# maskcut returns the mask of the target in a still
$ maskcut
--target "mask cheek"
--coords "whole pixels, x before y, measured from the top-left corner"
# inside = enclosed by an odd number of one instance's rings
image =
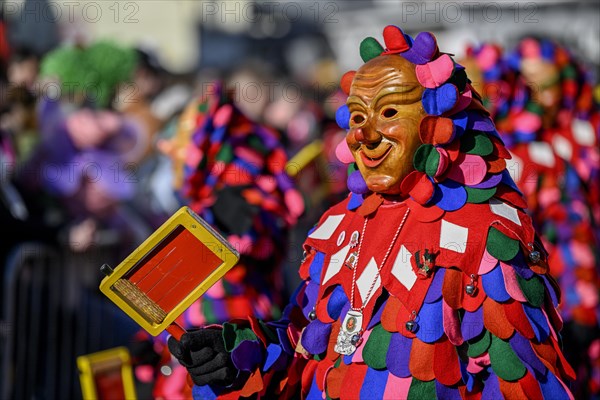
[[[349,148],[353,151],[357,149],[360,145],[360,144],[356,137],[357,129],[350,129],[347,134],[346,137],[346,141],[348,145]]]

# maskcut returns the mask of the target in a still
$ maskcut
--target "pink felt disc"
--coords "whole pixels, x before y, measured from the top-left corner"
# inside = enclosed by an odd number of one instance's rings
[[[345,137],[337,146],[335,152],[336,156],[340,162],[347,164],[349,164],[355,161],[353,156],[349,148],[345,139]]]
[[[229,121],[232,115],[233,111],[233,107],[229,104],[225,104],[216,111],[213,119],[213,123],[215,127],[220,127],[226,125]]]
[[[481,50],[477,57],[477,64],[481,70],[486,71],[492,68],[496,64],[499,55],[497,49],[492,46],[484,46]]]
[[[424,87],[433,89],[440,86],[450,78],[454,69],[454,64],[449,55],[443,53],[443,55],[428,63],[416,66],[416,72],[417,78]]]
[[[284,196],[284,200],[286,205],[290,212],[293,216],[298,217],[304,212],[304,201],[300,193],[295,189],[291,189],[286,191]]]
[[[487,171],[487,166],[482,157],[476,155],[466,154],[461,154],[457,160],[453,164],[448,174],[449,178],[455,181],[469,186],[476,185],[482,182],[486,175]]]
[[[526,302],[527,300],[524,295],[518,283],[516,273],[513,267],[503,262],[500,262],[502,272],[507,293],[509,294],[511,298],[520,302]]]
[[[470,104],[472,100],[472,91],[469,84],[467,85],[467,89],[460,95],[457,102],[453,108],[449,111],[443,114],[448,116],[453,115],[467,108]]]
[[[542,126],[542,121],[539,115],[532,113],[528,111],[523,111],[514,117],[513,126],[518,130],[524,132],[535,132]]]
[[[469,358],[467,369],[470,373],[477,374],[477,373],[482,371],[485,367],[486,366],[490,365],[490,362],[489,353],[486,352],[485,354],[475,358]]]
[[[487,249],[485,249],[481,260],[478,272],[478,275],[482,275],[487,273],[491,271],[497,264],[498,262],[499,261],[487,252]]]

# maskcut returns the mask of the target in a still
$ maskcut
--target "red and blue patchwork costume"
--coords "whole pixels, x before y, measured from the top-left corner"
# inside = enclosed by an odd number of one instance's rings
[[[230,388],[195,386],[194,398],[236,398],[256,395],[282,398],[299,397],[312,399],[339,398],[479,399],[572,398],[567,381],[574,379],[574,373],[562,354],[559,332],[563,324],[556,310],[560,300],[560,290],[548,272],[546,252],[536,236],[522,196],[505,167],[510,156],[462,68],[439,50],[432,33],[420,33],[414,40],[393,25],[384,31],[387,50],[370,37],[360,45],[364,62],[381,54],[398,54],[417,65],[417,76],[424,87],[423,106],[428,115],[420,123],[419,134],[423,145],[415,152],[414,170],[402,182],[403,197],[393,200],[365,190],[355,165],[348,181],[352,193],[322,216],[304,243],[305,257],[300,267],[301,283],[279,321],[266,323],[252,317],[223,324],[224,343],[239,374],[239,381]],[[338,123],[347,129],[348,109],[338,111]],[[339,151],[342,160],[348,160],[344,142]]]

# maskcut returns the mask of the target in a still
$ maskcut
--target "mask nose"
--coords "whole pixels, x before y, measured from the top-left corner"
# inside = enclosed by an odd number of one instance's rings
[[[355,140],[358,142],[369,147],[375,147],[381,142],[382,138],[381,134],[375,129],[370,122],[368,122],[360,127],[355,129],[355,134],[354,132]]]

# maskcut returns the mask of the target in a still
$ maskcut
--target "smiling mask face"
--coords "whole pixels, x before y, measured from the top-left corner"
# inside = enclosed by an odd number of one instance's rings
[[[350,129],[347,136],[347,142],[363,177],[370,191],[386,194],[399,194],[402,179],[414,169],[412,161],[414,153],[421,143],[419,138],[418,129],[420,121],[426,114],[422,106],[421,99],[424,88],[420,85],[415,72],[415,65],[397,55],[383,55],[370,60],[359,69],[353,79],[347,103],[350,113]]]

